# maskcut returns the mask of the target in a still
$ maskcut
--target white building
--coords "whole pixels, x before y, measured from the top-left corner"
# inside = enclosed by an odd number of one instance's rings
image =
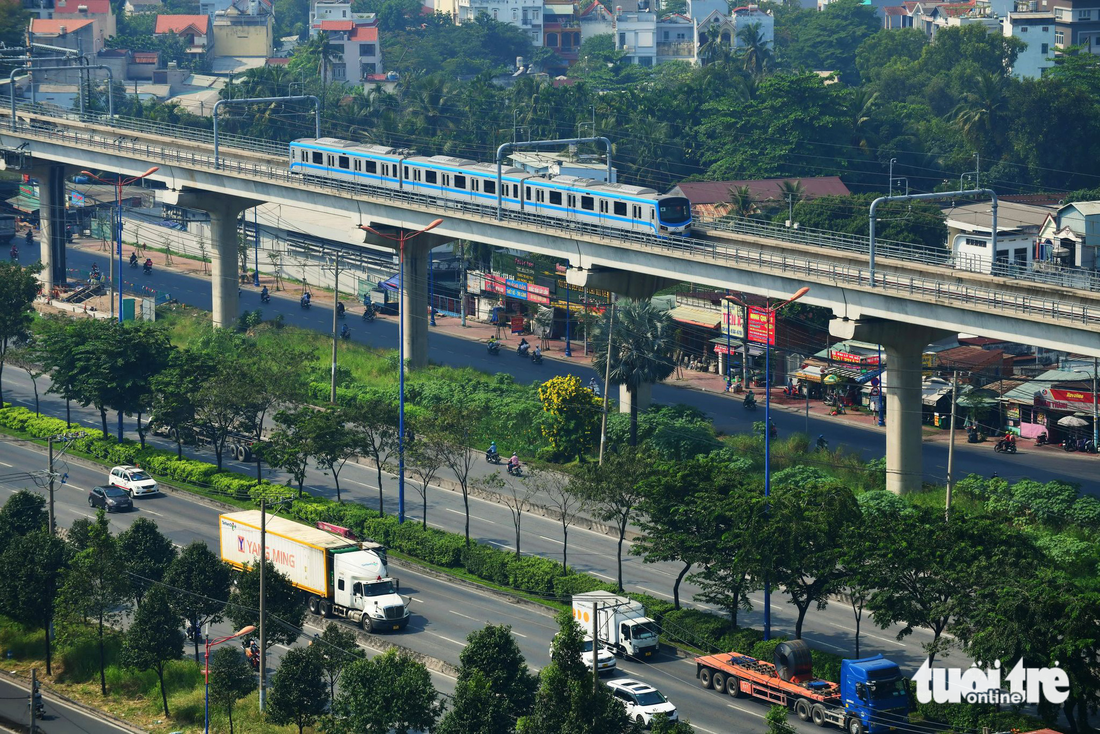
[[[1004,22],[1003,30],[1004,36],[1011,36],[1024,41],[1027,45],[1019,54],[1012,68],[1012,74],[1018,78],[1036,79],[1040,77],[1045,69],[1052,67],[1055,43],[1055,16],[1049,12],[1010,12]]]
[[[529,35],[534,46],[541,47],[543,42],[543,0],[457,0],[455,22],[459,24],[473,20],[483,15],[503,23],[513,25]],[[446,6],[435,5],[436,9],[445,10]]]
[[[958,268],[977,272],[992,273],[994,265],[1026,267],[1035,260],[1035,244],[1041,228],[1054,208],[1001,201],[998,208],[997,237],[997,251],[992,253],[992,215],[990,202],[974,203],[953,207],[944,211],[948,235],[948,244]]]
[[[327,21],[353,21],[353,25],[374,25],[376,21],[375,13],[353,13],[350,0],[315,0],[311,4],[309,21],[310,37],[318,35],[321,31],[320,24]]]

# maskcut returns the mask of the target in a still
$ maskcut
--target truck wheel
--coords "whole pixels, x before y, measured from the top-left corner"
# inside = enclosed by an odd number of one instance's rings
[[[811,715],[809,703],[804,699],[798,699],[795,704],[794,709],[796,714],[801,721],[808,721]]]
[[[370,617],[365,612],[360,618],[359,622],[360,626],[363,631],[368,633],[373,632],[373,625]]]
[[[323,618],[331,618],[331,607],[330,603],[326,600],[321,600],[319,604],[320,614]]]
[[[714,689],[720,693],[725,693],[725,676],[722,672],[715,671],[712,677],[712,684]]]
[[[318,615],[320,612],[320,602],[319,598],[315,596],[311,596],[308,600],[308,608],[311,614]]]
[[[811,713],[812,720],[815,725],[821,727],[825,726],[826,722],[825,709],[819,704],[813,706]]]
[[[711,689],[713,684],[712,679],[713,670],[707,668],[702,668],[699,673],[699,679],[701,686],[705,689]]]
[[[855,717],[849,720],[847,729],[848,729],[849,734],[864,734],[864,728],[861,721]]]
[[[240,461],[247,463],[251,463],[253,460],[253,456],[250,447],[241,445],[240,450]]]
[[[242,462],[246,461],[247,448],[242,445],[237,445],[235,448],[235,453],[237,460]]]
[[[741,685],[741,681],[738,677],[731,676],[726,683],[726,690],[729,695],[734,698],[740,698],[744,695],[741,690],[740,683]]]

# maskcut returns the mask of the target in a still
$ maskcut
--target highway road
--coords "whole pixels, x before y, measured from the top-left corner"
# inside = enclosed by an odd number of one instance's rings
[[[46,717],[37,721],[37,729],[44,734],[116,734],[132,731],[106,719],[100,718],[57,698],[49,690],[43,689],[43,701]],[[0,679],[0,727],[24,732],[29,724],[29,709],[28,705],[29,683],[25,685],[6,679]]]
[[[972,472],[988,476],[994,470],[1005,479],[1014,480],[1026,477],[1044,481],[1056,479],[1081,485],[1083,492],[1100,496],[1099,458],[1030,450],[1029,443],[1023,444],[1020,453],[1011,456],[994,454],[991,442],[975,446],[964,444],[956,445],[956,472],[960,477]],[[470,367],[491,373],[507,372],[520,381],[545,380],[557,375],[576,374],[585,382],[595,374],[588,366],[549,359],[537,367],[508,355],[489,356],[482,344],[446,334],[429,332],[430,360],[455,367]],[[711,416],[716,429],[727,433],[749,431],[753,420],[762,420],[760,411],[750,414],[742,410],[736,398],[664,384],[653,387],[653,399],[661,403],[690,405]],[[209,310],[212,304],[210,280],[157,267],[148,277],[126,267],[123,280],[145,284],[194,307]],[[864,426],[822,417],[810,416],[810,435],[826,434],[834,448],[842,446],[871,459],[885,454],[885,432]],[[261,308],[267,317],[281,313],[288,323],[331,334],[332,310],[319,306],[303,312],[295,300],[277,297]],[[349,320],[353,340],[380,348],[397,348],[397,326],[395,318],[380,319],[369,325],[355,318]],[[945,482],[948,450],[944,441],[924,444],[924,472],[927,482]],[[773,419],[782,435],[806,430],[804,416],[796,411],[774,410]],[[87,273],[93,262],[105,269],[107,257],[70,248],[67,255],[69,267]],[[241,303],[242,312],[260,307],[258,289],[245,285]],[[20,247],[20,261],[29,265],[37,256],[37,248]]]
[[[393,636],[393,641],[414,651],[458,664],[466,635],[488,623],[510,625],[521,650],[535,671],[548,663],[548,643],[557,628],[549,611],[509,601],[490,592],[442,580],[394,562],[393,573],[401,579],[401,593],[410,597],[414,615],[407,631]],[[694,665],[690,660],[665,655],[651,664],[620,662],[622,673],[648,682],[663,691],[704,734],[723,734],[731,729],[755,734],[766,730],[763,720],[766,707],[751,702],[735,701],[701,689],[694,678]],[[169,493],[137,500],[135,511],[109,515],[109,522],[115,533],[124,529],[137,517],[145,516],[157,522],[162,532],[180,547],[199,538],[216,549],[216,523],[219,510],[193,500],[185,494]],[[55,491],[55,511],[59,526],[68,526],[78,518],[94,516],[86,501],[88,488],[103,480],[104,473],[73,462],[67,462],[68,482]],[[39,448],[0,439],[0,463],[8,472],[32,471],[43,465],[45,457]],[[453,680],[435,673],[436,688],[447,695],[453,691]],[[0,501],[5,501],[21,484],[0,485]],[[211,635],[231,632],[224,624],[211,631]],[[310,625],[300,643],[320,630]],[[794,721],[799,731],[812,731],[812,726]],[[282,653],[275,647],[272,668]]]

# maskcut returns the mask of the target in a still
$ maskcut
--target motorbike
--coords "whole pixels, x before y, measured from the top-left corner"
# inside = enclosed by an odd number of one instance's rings
[[[345,316],[345,308],[342,303],[338,303],[336,307],[337,317],[342,320]]]
[[[773,423],[769,428],[769,437],[773,440],[777,439],[778,434],[776,426]]]
[[[488,342],[487,345],[487,350],[489,354],[495,355],[499,354],[500,349],[499,342]]]
[[[517,346],[516,354],[520,357],[525,358],[529,356],[529,344],[521,344]]]
[[[253,670],[258,672],[260,664],[259,647],[258,643],[254,639],[250,641],[242,643],[245,651],[245,654]]]
[[[45,719],[46,715],[42,697],[40,693],[36,693],[34,696],[33,702],[35,718],[39,720]]]
[[[1097,453],[1095,445],[1091,440],[1081,436],[1077,441],[1077,451],[1083,453]]]
[[[344,340],[350,340],[350,329],[345,325],[341,330],[340,334],[340,338]]]
[[[996,453],[1007,453],[1014,454],[1018,451],[1015,443],[1002,438],[997,443],[994,448]]]
[[[307,310],[311,307],[311,303],[310,299],[304,298],[304,297],[300,299],[300,308]]]
[[[491,452],[487,450],[485,454],[485,458],[487,462],[491,464],[501,464],[501,458],[498,452]]]
[[[271,299],[270,294],[261,292],[260,297],[261,303],[265,304],[269,304]]]
[[[10,252],[10,256],[12,260],[18,260],[18,248],[13,245]]]
[[[145,263],[143,266],[143,274],[148,275],[152,273],[152,263]]]
[[[372,307],[363,312],[362,318],[364,322],[369,323],[374,322],[375,318],[375,313]]]
[[[522,470],[521,465],[517,463],[516,465],[509,464],[507,468],[507,474],[518,477],[522,476]]]
[[[816,446],[816,450],[821,451],[828,451],[828,441],[822,437],[817,440]]]
[[[1049,442],[1047,433],[1040,433],[1035,439],[1035,445],[1038,446],[1047,445]]]
[[[539,365],[543,363],[543,356],[539,353],[532,353],[531,358],[532,364]]]
[[[967,443],[978,443],[984,441],[985,437],[976,430],[971,428],[967,433]]]
[[[743,402],[743,406],[745,410],[751,411],[755,411],[757,407],[757,404],[755,400],[751,400],[746,398]]]
[[[28,230],[25,236],[25,241],[27,246],[31,246],[33,243],[33,236],[31,230]]]
[[[131,257],[129,261],[130,263],[131,268],[135,269],[138,267],[139,263],[137,258],[135,257]]]
[[[1077,449],[1077,441],[1072,438],[1067,438],[1063,441],[1062,446],[1063,450],[1067,452],[1075,452]]]

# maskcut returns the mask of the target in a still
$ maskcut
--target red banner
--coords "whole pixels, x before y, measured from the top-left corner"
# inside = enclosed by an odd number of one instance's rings
[[[505,279],[500,276],[490,274],[486,274],[484,277],[484,289],[489,292],[500,294],[505,294],[506,290]]]
[[[833,360],[845,363],[867,365],[877,365],[879,361],[878,355],[859,355],[838,350],[831,350],[830,355]]]
[[[747,340],[758,343],[765,343],[771,346],[775,346],[775,313],[766,309],[757,307],[748,307]]]

